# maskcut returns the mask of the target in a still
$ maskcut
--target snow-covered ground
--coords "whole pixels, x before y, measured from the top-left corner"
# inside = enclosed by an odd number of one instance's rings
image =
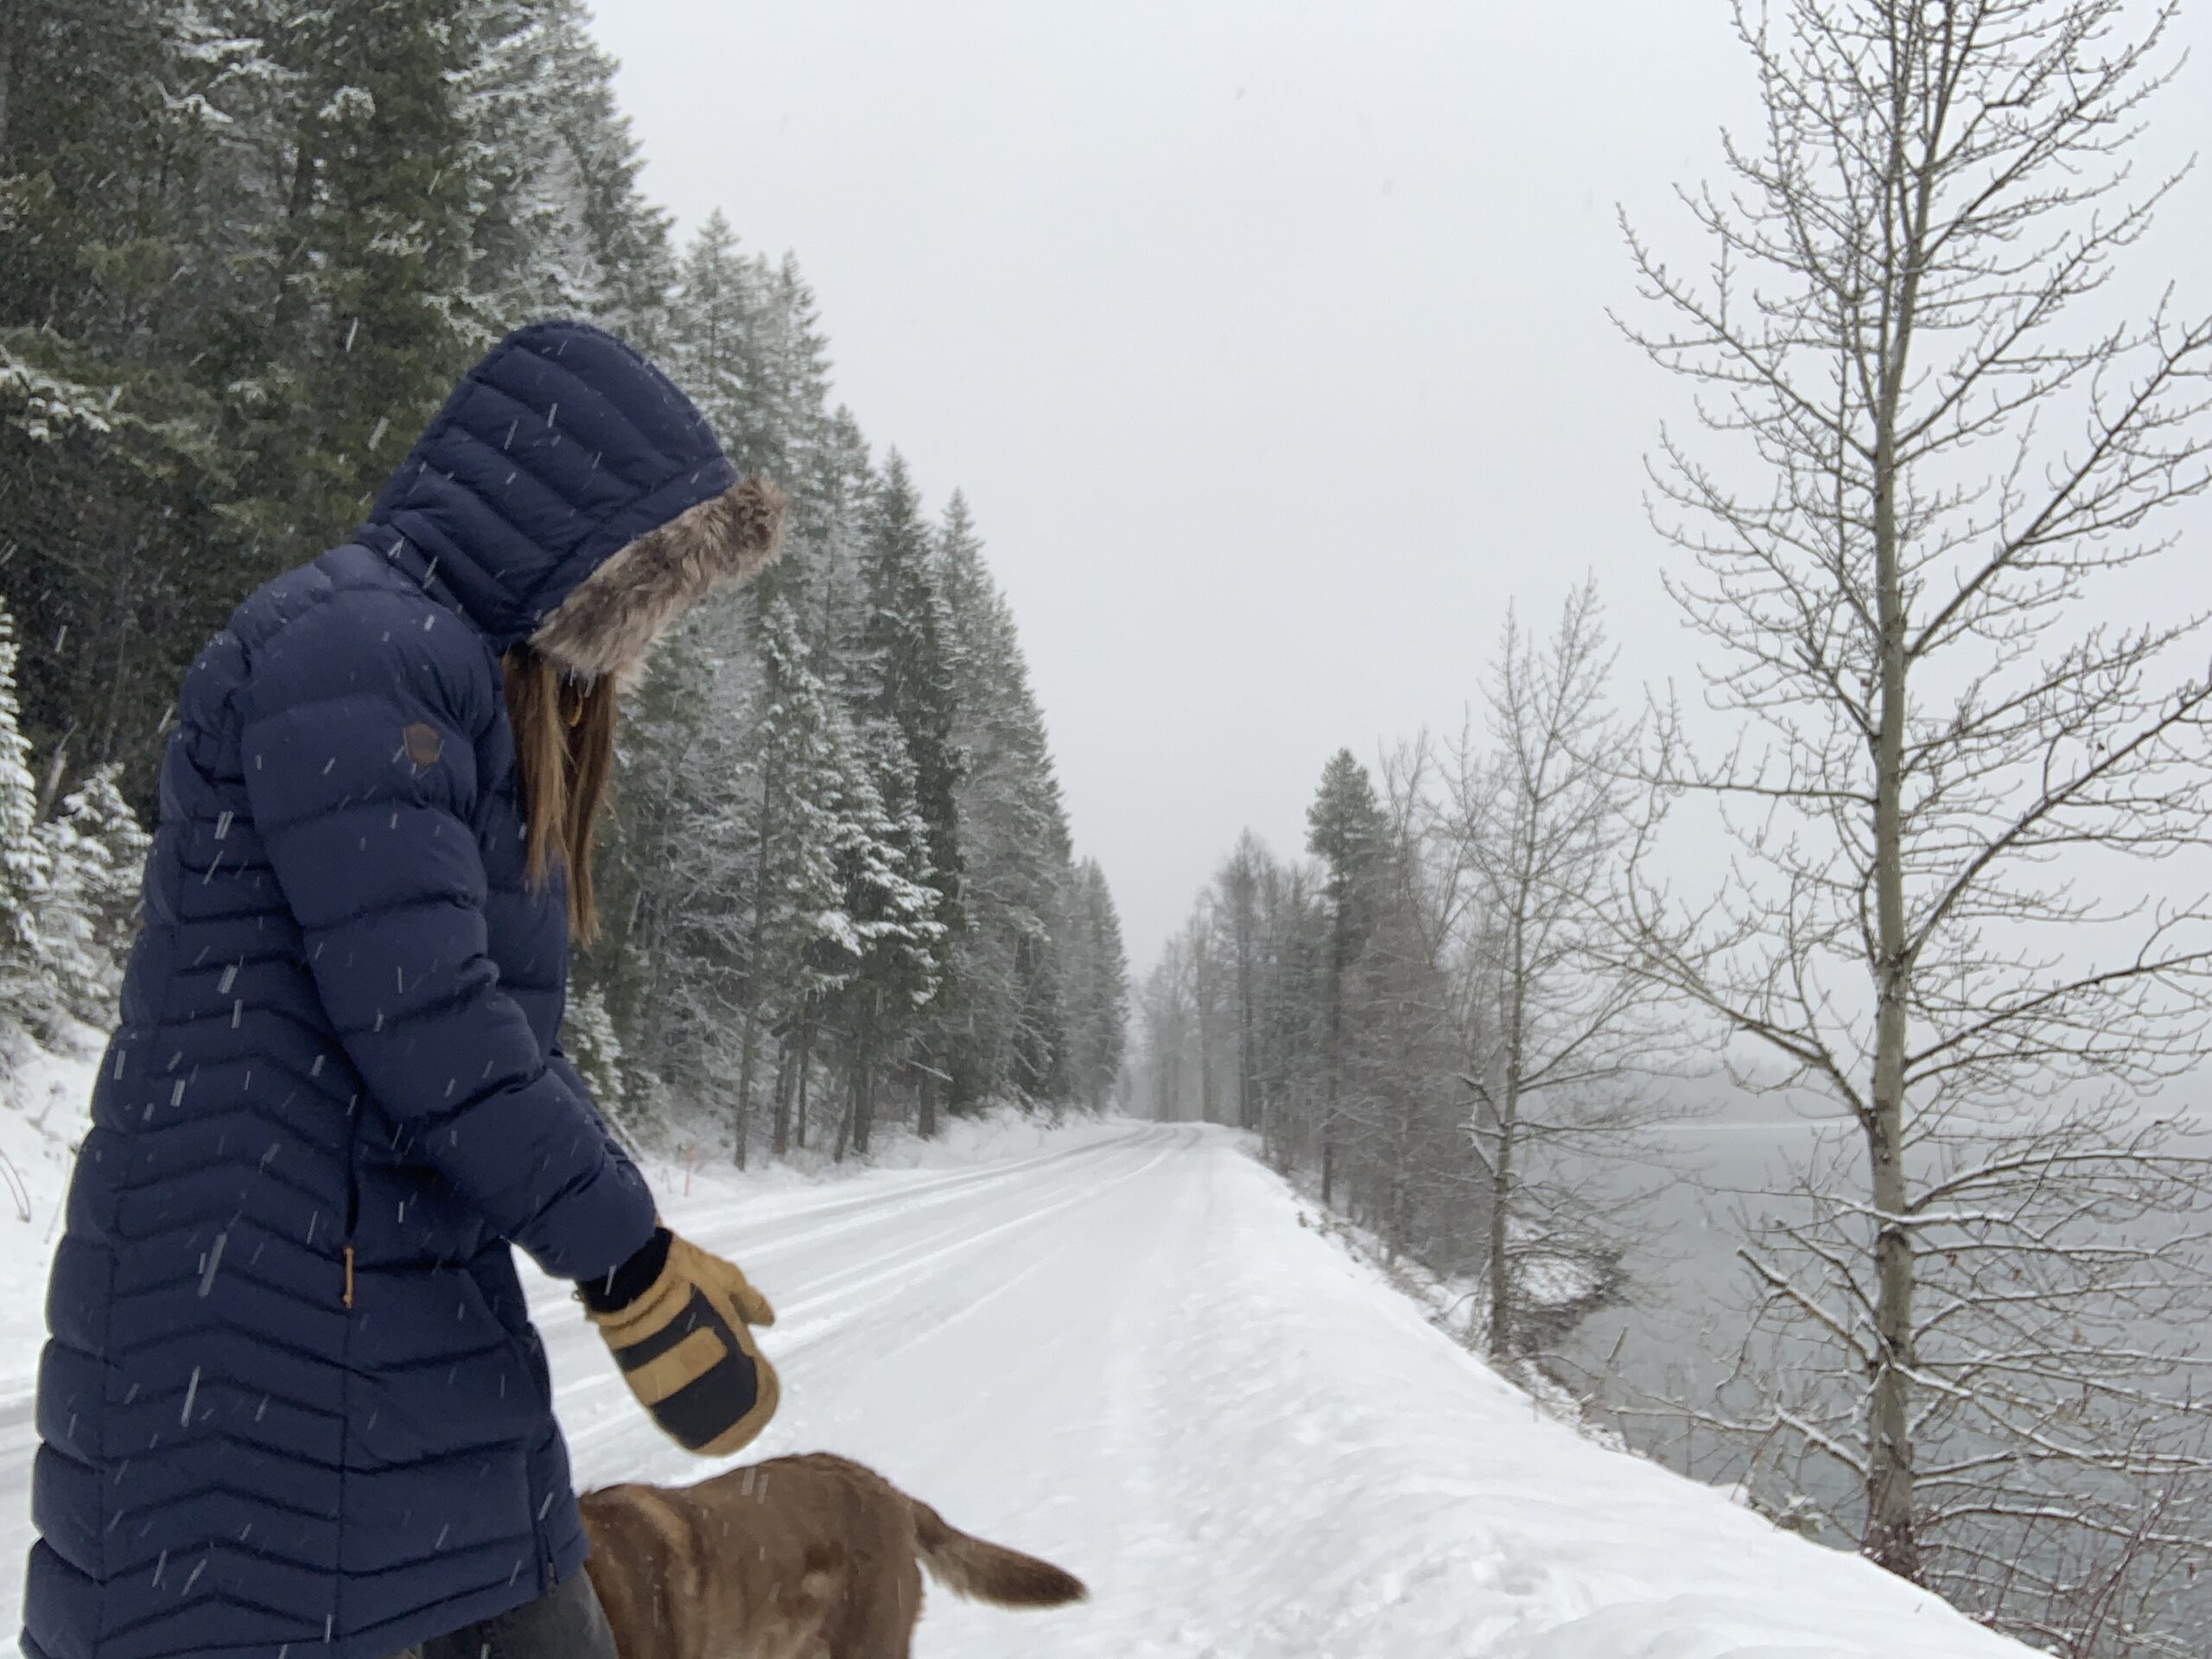
[[[5,1076],[0,1076],[0,1480],[13,1453],[4,1427],[14,1420],[10,1408],[32,1385],[38,1349],[44,1338],[44,1297],[48,1261],[60,1236],[64,1202],[76,1143],[83,1133],[98,1053],[93,1033],[78,1033],[80,1051],[57,1055],[26,1046],[10,1056]]]
[[[1090,1580],[1093,1602],[1060,1613],[1016,1615],[932,1597],[918,1649],[922,1656],[1094,1656],[1097,1659],[1996,1659],[2025,1653],[1867,1565],[1781,1532],[1710,1491],[1577,1437],[1430,1326],[1417,1306],[1308,1222],[1303,1203],[1221,1130],[1089,1122],[957,1127],[948,1143],[893,1148],[881,1166],[830,1180],[778,1172],[747,1176],[661,1171],[664,1207],[677,1226],[743,1263],[781,1312],[766,1341],[786,1378],[784,1412],[752,1456],[824,1447],[869,1460],[967,1528],[1056,1559]],[[659,1436],[636,1409],[561,1284],[533,1287],[581,1480],[689,1479],[702,1467]],[[29,1352],[10,1301],[0,1376],[0,1560],[18,1560],[26,1541]],[[32,1223],[16,1224],[0,1198],[10,1299],[43,1274],[51,1213],[43,1175]],[[0,1568],[0,1621],[15,1618],[14,1573]],[[0,1109],[0,1146],[13,1160],[38,1149],[16,1146]]]

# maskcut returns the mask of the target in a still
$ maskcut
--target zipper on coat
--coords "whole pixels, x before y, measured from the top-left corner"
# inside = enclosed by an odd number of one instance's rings
[[[345,1203],[341,1243],[343,1272],[341,1306],[349,1311],[354,1305],[355,1247],[354,1236],[358,1224],[359,1206],[357,1160],[358,1129],[353,1105],[349,1105],[346,1123],[346,1177]]]
[[[344,1208],[340,1236],[343,1269],[340,1305],[350,1314],[354,1300],[354,1236],[359,1212],[358,1168],[358,1094],[348,1103],[344,1123],[346,1135]],[[341,1328],[340,1367],[341,1447],[338,1472],[338,1516],[342,1533],[347,1510],[347,1471],[353,1457],[353,1382],[351,1352],[353,1332],[349,1318]],[[346,1580],[341,1573],[332,1580],[332,1599],[325,1640],[341,1624]]]

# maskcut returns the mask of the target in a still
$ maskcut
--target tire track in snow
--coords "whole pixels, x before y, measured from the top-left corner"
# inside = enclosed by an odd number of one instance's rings
[[[1111,1151],[1173,1140],[1172,1127],[1149,1127],[1084,1146],[906,1182],[883,1192],[831,1198],[755,1215],[740,1200],[727,1217],[688,1223],[683,1230],[694,1242],[732,1257],[751,1272],[755,1264],[806,1251],[842,1234],[878,1228],[906,1214],[969,1201],[981,1191],[1020,1185],[1041,1170]],[[532,1315],[555,1315],[572,1300],[563,1283],[539,1279],[528,1293]]]
[[[725,1251],[745,1267],[779,1308],[779,1324],[764,1335],[763,1346],[784,1377],[787,1402],[834,1370],[833,1360],[855,1350],[872,1366],[941,1329],[977,1300],[971,1263],[976,1253],[1006,1249],[1083,1205],[1097,1203],[1192,1144],[1192,1133],[1166,1127],[992,1168],[990,1179],[959,1182],[955,1202],[937,1202],[943,1188],[932,1182],[927,1204],[840,1201],[837,1211],[869,1210],[867,1215],[786,1236],[784,1251],[738,1243],[752,1232],[775,1235],[786,1223],[807,1221],[812,1211],[690,1229],[691,1236]],[[556,1382],[556,1401],[581,1484],[631,1478],[694,1479],[709,1468],[670,1446],[633,1404],[588,1325],[541,1321]],[[754,1270],[758,1265],[795,1257],[784,1274]]]

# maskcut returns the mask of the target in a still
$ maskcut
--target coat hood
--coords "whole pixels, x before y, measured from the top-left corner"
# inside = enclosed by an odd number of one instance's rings
[[[633,675],[658,632],[716,584],[751,575],[776,556],[785,502],[773,485],[738,475],[696,408],[660,370],[618,338],[584,323],[555,321],[531,324],[504,339],[460,383],[378,498],[360,538],[392,554],[409,548],[499,652],[528,640],[572,673]]]

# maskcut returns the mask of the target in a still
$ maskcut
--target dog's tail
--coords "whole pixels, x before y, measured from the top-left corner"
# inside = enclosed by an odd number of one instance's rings
[[[1055,1607],[1086,1599],[1088,1589],[1078,1579],[1047,1561],[971,1536],[953,1527],[929,1505],[910,1497],[920,1560],[941,1583],[962,1596],[1007,1607]]]

